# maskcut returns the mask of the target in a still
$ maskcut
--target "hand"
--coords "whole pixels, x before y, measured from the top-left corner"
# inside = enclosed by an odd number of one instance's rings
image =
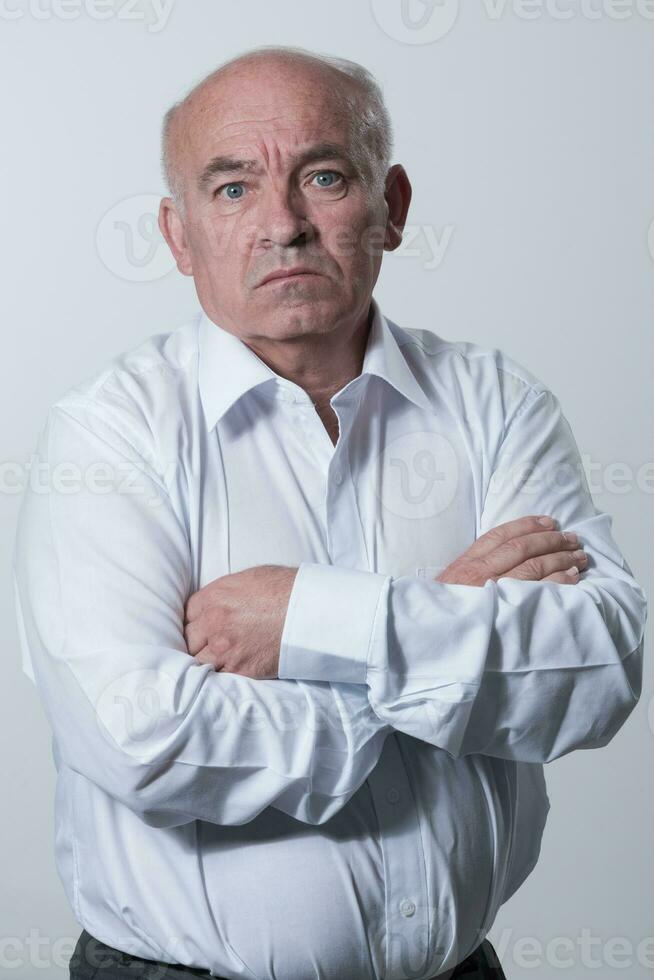
[[[215,670],[236,673],[256,679],[270,679],[278,677],[280,645],[289,599],[298,569],[294,566],[262,565],[219,577],[191,595],[186,602],[185,610],[184,633],[188,651],[198,663],[214,665]]]
[[[491,529],[480,537],[461,555],[436,576],[435,580],[443,583],[482,586],[489,579],[496,580],[501,577],[510,577],[526,580],[554,581],[563,584],[576,584],[580,575],[587,567],[588,558],[585,554],[579,555],[579,542],[565,539],[564,533],[555,529],[555,521],[551,519],[551,530],[540,524],[537,516],[529,516],[508,522]],[[579,571],[571,575],[566,572],[575,565]]]

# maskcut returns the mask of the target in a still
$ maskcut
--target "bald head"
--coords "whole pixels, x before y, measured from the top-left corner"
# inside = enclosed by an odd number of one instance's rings
[[[350,150],[372,192],[381,192],[389,166],[392,149],[391,123],[380,88],[372,75],[362,66],[348,60],[316,54],[301,48],[267,46],[249,51],[223,64],[204,78],[167,111],[163,121],[162,140],[162,166],[169,192],[180,214],[184,216],[188,166],[196,133],[219,118],[223,120],[222,132],[229,132],[231,107],[248,102],[254,107],[276,99],[279,105],[292,103],[295,93],[310,93],[316,104],[324,105],[326,112],[342,116],[349,134]]]
[[[165,115],[164,159],[171,195],[161,199],[158,225],[183,274],[193,277],[202,308],[214,322],[253,342],[289,350],[295,337],[300,347],[307,338],[365,328],[372,290],[385,252],[398,248],[411,196],[409,179],[402,165],[388,166],[391,140],[387,114],[375,80],[360,66],[295,49],[267,48],[249,52],[224,64],[205,78]],[[286,268],[295,271],[280,278],[278,273]]]

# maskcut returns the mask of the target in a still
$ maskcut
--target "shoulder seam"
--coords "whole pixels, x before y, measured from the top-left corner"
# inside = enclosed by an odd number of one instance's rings
[[[534,385],[520,374],[508,368],[497,365],[498,370],[515,378],[537,395],[541,394],[548,390],[547,386],[543,383],[539,381],[538,385]]]
[[[136,455],[146,466],[150,466],[150,473],[145,467],[135,466],[139,471],[150,480],[170,499],[169,490],[161,480],[160,476],[128,438],[121,432],[121,436],[128,443]],[[127,460],[129,458],[120,449],[113,445],[99,433],[91,429],[72,413],[62,406],[56,404],[51,407],[50,412],[57,411],[65,415],[82,428],[101,441],[113,451]],[[90,410],[100,422],[112,428],[111,424],[98,415],[91,402]],[[89,409],[89,405],[81,402],[79,406]],[[48,432],[48,453],[50,444],[50,432]],[[130,459],[130,465],[134,465]]]
[[[122,374],[127,374],[128,377],[139,377],[150,371],[157,370],[173,375],[184,369],[192,356],[197,353],[197,346],[194,346],[187,354],[186,358],[178,365],[173,367],[163,359],[143,367],[139,370],[128,370],[127,368],[116,365],[110,368],[108,366],[106,375],[94,390],[96,392],[100,392],[113,379],[118,377]]]
[[[172,330],[167,333],[153,334],[143,340],[141,344],[116,354],[101,368],[93,375],[72,386],[64,392],[59,400],[64,399],[70,394],[74,397],[84,390],[84,386],[88,385],[87,392],[94,395],[100,392],[114,379],[118,379],[121,375],[136,378],[155,370],[173,375],[184,369],[193,355],[197,354],[198,346],[196,341],[178,365],[173,366],[159,355],[158,358],[138,369],[130,369],[117,363],[122,359],[137,351],[141,346],[154,337],[171,336],[176,330]]]
[[[539,390],[528,385],[529,390],[524,396],[518,406],[503,427],[500,446],[503,445],[517,419],[532,405],[537,401],[544,396],[551,395],[551,392],[545,387]]]
[[[532,391],[537,394],[549,389],[544,383],[540,382],[536,386],[527,380],[524,376],[516,371],[498,364],[494,353],[505,353],[499,348],[489,348],[478,351],[467,352],[460,349],[455,341],[445,341],[435,350],[430,350],[417,338],[411,335],[407,335],[406,339],[402,339],[398,346],[406,346],[411,343],[417,346],[426,354],[431,357],[448,352],[458,355],[467,360],[481,359],[487,357],[492,358],[498,371],[515,378]]]

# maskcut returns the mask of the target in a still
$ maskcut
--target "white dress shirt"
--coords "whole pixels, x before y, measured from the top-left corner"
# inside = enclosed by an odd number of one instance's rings
[[[269,368],[247,345],[202,314],[171,332],[152,336],[56,400],[38,437],[38,462],[22,501],[14,552],[15,596],[24,670],[35,683],[53,731],[57,867],[76,920],[94,937],[135,955],[209,969],[214,976],[263,980],[418,980],[450,969],[483,940],[499,910],[536,865],[549,804],[541,765],[576,749],[605,746],[640,698],[646,598],[612,536],[612,517],[594,507],[571,430],[554,393],[502,351],[394,325],[372,301],[374,315],[361,373],[330,399],[341,427],[335,447],[305,391]],[[199,664],[186,652],[182,615],[188,595],[220,576],[266,563],[298,566],[281,643],[279,679],[257,680]],[[575,585],[501,578],[482,587],[442,584],[432,577],[489,528],[527,514],[553,515],[562,530],[577,530],[590,565]]]

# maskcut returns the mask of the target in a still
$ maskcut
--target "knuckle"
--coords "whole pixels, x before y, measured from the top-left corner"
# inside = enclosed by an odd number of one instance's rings
[[[196,635],[196,630],[191,626],[185,626],[183,633],[184,637],[187,647],[187,649],[192,650],[195,648],[198,649],[197,642],[194,638]]]
[[[516,561],[524,559],[526,549],[524,543],[519,539],[513,539],[505,543],[506,553],[510,560],[514,560]]]
[[[541,527],[538,532],[538,540],[544,544],[549,549],[553,552],[556,551],[559,545],[560,538],[560,534],[557,530],[551,529],[545,529]]]
[[[213,633],[208,641],[208,644],[211,654],[215,656],[219,656],[226,653],[229,647],[229,643],[224,633]]]
[[[572,562],[570,553],[565,551],[555,551],[547,556],[546,559],[549,567],[555,572],[565,571]]]
[[[542,564],[540,560],[532,557],[526,560],[521,567],[524,571],[525,577],[532,578],[541,578],[544,571]]]
[[[208,627],[217,632],[223,627],[225,620],[225,616],[223,608],[219,605],[213,605],[206,608],[204,612],[204,618]]]
[[[507,538],[506,525],[500,525],[492,528],[487,531],[476,540],[492,544],[497,547],[503,543]]]

